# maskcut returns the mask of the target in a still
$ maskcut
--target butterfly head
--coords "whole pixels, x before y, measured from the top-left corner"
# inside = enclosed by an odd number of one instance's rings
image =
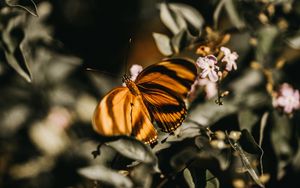
[[[129,76],[126,74],[124,74],[122,78],[122,82],[126,84],[127,86],[130,81],[131,81]]]
[[[134,81],[131,80],[129,76],[125,74],[122,78],[122,82],[125,83],[126,87],[129,89],[132,94],[136,96],[141,94],[140,93],[140,92],[138,88],[134,82]]]

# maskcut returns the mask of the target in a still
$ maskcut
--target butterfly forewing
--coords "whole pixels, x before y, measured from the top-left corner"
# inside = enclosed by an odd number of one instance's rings
[[[120,87],[113,90],[106,95],[99,104],[96,108],[93,118],[92,123],[95,130],[100,134],[105,136],[132,135],[138,139],[146,143],[151,143],[155,142],[157,138],[157,134],[155,129],[153,126],[150,115],[142,100],[141,96],[132,95],[127,87]]]
[[[156,64],[150,66],[143,70],[138,76],[136,80],[136,84],[141,87],[147,88],[147,86],[152,84],[161,86],[161,90],[169,90],[177,94],[180,98],[185,98],[191,87],[194,82],[197,75],[197,70],[193,62],[187,60],[181,59],[169,59]]]
[[[131,113],[130,115],[131,107],[130,105],[132,100],[133,95],[132,95],[127,87],[119,87],[114,89],[105,96],[98,105],[95,110],[94,115],[92,121],[93,127],[96,131],[102,135],[108,136],[125,135],[130,135],[132,131],[131,120]]]

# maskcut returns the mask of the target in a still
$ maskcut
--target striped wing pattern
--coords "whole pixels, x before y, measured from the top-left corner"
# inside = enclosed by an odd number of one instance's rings
[[[145,106],[140,96],[136,96],[132,95],[127,87],[118,87],[110,92],[104,97],[96,108],[92,121],[93,127],[99,134],[107,136],[130,135],[134,136],[138,139],[146,143],[152,143],[156,141],[157,137],[157,133],[152,123],[149,112]]]
[[[167,132],[172,132],[181,125],[182,122],[185,118],[187,111],[184,101],[180,98],[172,93],[169,93],[163,90],[158,89],[154,87],[154,84],[151,88],[149,85],[147,89],[141,89],[142,95],[145,103],[149,110],[152,114],[154,119],[159,127],[160,127],[162,131]]]
[[[150,66],[143,71],[137,78],[136,83],[138,87],[142,94],[144,102],[153,116],[155,121],[162,131],[166,132],[170,132],[174,131],[178,127],[179,127],[185,118],[187,111],[184,100],[187,94],[195,80],[197,75],[197,70],[193,62],[181,59],[173,59],[171,60],[166,60],[154,65]]]
[[[184,100],[193,83],[196,78],[197,70],[194,64],[188,60],[178,59],[172,59],[170,60],[166,60],[154,65],[152,65],[142,71],[138,76],[134,84],[138,89],[140,94],[137,95],[132,93],[130,86],[124,87],[118,87],[109,92],[101,101],[96,108],[94,114],[92,121],[93,127],[98,133],[105,136],[132,135],[138,139],[146,143],[154,143],[157,139],[157,133],[153,125],[154,120],[163,132],[172,132],[182,123],[185,118],[187,111]]]
[[[132,95],[130,93],[129,89],[125,87],[117,87],[108,93],[101,101],[96,108],[94,114],[92,121],[93,128],[99,133],[106,136],[125,135],[129,135],[132,131],[130,112],[131,110],[130,104],[132,99]]]
[[[147,89],[147,85],[152,84],[159,85],[161,88],[161,90],[166,90],[171,91],[179,97],[186,98],[187,94],[195,80],[197,75],[197,70],[193,62],[187,60],[181,59],[169,59],[171,60],[166,60],[156,64],[150,66],[143,70],[138,76],[136,80],[136,84],[140,87]]]

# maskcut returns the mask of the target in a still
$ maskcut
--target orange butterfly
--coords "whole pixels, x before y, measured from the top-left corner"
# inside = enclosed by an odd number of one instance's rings
[[[153,124],[154,120],[160,129],[165,132],[171,132],[180,126],[185,118],[187,111],[184,100],[196,78],[197,74],[197,69],[193,62],[183,59],[168,59],[148,67],[141,72],[137,77],[135,81],[130,80],[128,76],[124,74],[123,81],[127,87],[118,87],[109,92],[101,101],[96,108],[92,120],[94,130],[100,134],[106,136],[129,135],[135,136],[137,139],[149,144],[156,142],[157,138],[157,132]]]

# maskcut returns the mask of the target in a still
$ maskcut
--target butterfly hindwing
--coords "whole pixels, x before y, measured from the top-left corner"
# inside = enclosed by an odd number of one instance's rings
[[[182,122],[185,118],[187,111],[184,101],[173,93],[169,93],[163,90],[157,89],[154,87],[151,88],[149,87],[146,89],[141,89],[142,95],[145,103],[149,110],[152,114],[155,121],[162,131],[167,132],[171,132],[173,131],[180,126]]]
[[[145,105],[141,97],[142,96],[134,96],[133,98],[131,111],[131,115],[132,119],[131,118],[132,126],[132,135],[136,136],[137,139],[142,141],[146,143],[153,143],[156,141],[157,137],[157,133],[152,123],[151,117],[148,110]]]

